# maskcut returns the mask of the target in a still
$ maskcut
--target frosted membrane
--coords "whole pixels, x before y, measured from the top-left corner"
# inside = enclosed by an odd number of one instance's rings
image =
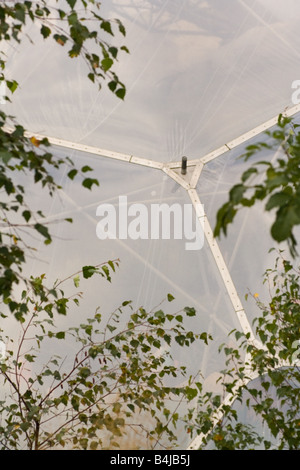
[[[77,166],[90,165],[101,186],[89,191],[82,188],[79,179],[69,180],[65,170],[55,174],[56,180],[64,188],[52,198],[48,198],[38,185],[27,184],[28,202],[32,209],[42,209],[53,233],[53,243],[47,248],[42,241],[33,240],[38,253],[28,259],[27,272],[34,275],[45,273],[49,282],[68,276],[85,265],[94,265],[112,259],[120,259],[120,267],[113,276],[111,284],[95,278],[83,283],[82,309],[73,309],[72,321],[79,322],[93,314],[98,305],[105,317],[125,300],[132,300],[134,307],[156,308],[169,292],[175,297],[175,302],[163,304],[163,310],[173,312],[185,306],[196,308],[197,315],[186,322],[186,328],[212,334],[214,341],[207,346],[195,345],[185,351],[175,347],[172,352],[177,364],[186,365],[190,374],[202,373],[207,387],[215,392],[215,379],[224,366],[224,358],[218,352],[219,344],[228,341],[227,334],[235,328],[242,330],[221,273],[221,269],[206,240],[201,250],[187,251],[184,239],[117,239],[98,240],[96,230],[99,219],[96,212],[100,204],[111,204],[118,211],[120,196],[127,197],[128,204],[142,204],[150,211],[153,204],[192,204],[187,189],[196,189],[210,223],[214,227],[216,212],[226,199],[228,192],[248,165],[237,159],[248,144],[263,139],[261,135],[229,151],[225,144],[294,106],[292,84],[299,77],[300,43],[299,31],[300,5],[297,0],[183,0],[162,1],[158,0],[108,0],[101,3],[102,16],[122,19],[127,32],[124,42],[131,52],[120,56],[115,70],[127,89],[126,100],[119,100],[104,86],[100,92],[87,78],[87,71],[83,63],[68,57],[65,50],[53,41],[44,41],[36,25],[27,25],[27,32],[33,43],[27,40],[7,48],[7,73],[21,84],[10,104],[1,105],[1,109],[15,116],[32,135],[36,133],[127,155],[130,162],[122,162],[61,147],[53,147],[54,155],[71,157]],[[273,242],[269,235],[270,217],[260,205],[238,214],[236,221],[219,243],[227,267],[250,324],[257,313],[255,307],[243,299],[248,290],[265,298],[267,293],[262,286],[262,272],[273,263],[267,253]],[[183,181],[179,163],[183,154],[195,162],[221,146],[225,146],[218,157],[205,164],[198,182],[192,179],[193,169],[188,167],[187,176]],[[161,170],[135,164],[133,156],[171,165]],[[182,428],[178,428],[179,447],[186,448],[189,444],[189,438]],[[165,172],[174,164],[177,180],[171,179]],[[259,159],[273,159],[274,153],[259,154]],[[68,318],[59,318],[60,325],[69,324]],[[73,224],[62,222],[63,218],[74,218]],[[68,343],[69,350],[73,352],[74,344]]]
[[[127,30],[126,43],[131,53],[120,56],[117,72],[126,85],[128,93],[125,102],[118,100],[105,88],[99,93],[86,77],[87,70],[80,61],[68,58],[62,47],[41,38],[35,27],[30,27],[28,32],[35,45],[25,41],[9,51],[8,71],[20,83],[22,88],[15,95],[12,111],[26,127],[34,132],[45,132],[49,135],[82,142],[99,147],[162,161],[178,160],[183,153],[192,158],[198,158],[276,115],[292,105],[292,82],[298,79],[296,65],[299,60],[300,49],[298,29],[300,6],[296,1],[284,2],[280,0],[273,2],[235,0],[229,4],[221,0],[203,1],[186,0],[169,2],[138,0],[132,2],[111,0],[102,3],[103,15],[121,18]]]

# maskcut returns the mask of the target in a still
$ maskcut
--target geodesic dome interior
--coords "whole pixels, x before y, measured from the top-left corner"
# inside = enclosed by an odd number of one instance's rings
[[[85,297],[87,309],[99,304],[107,313],[124,300],[132,300],[136,307],[142,305],[150,309],[157,305],[170,293],[175,297],[172,309],[188,305],[196,309],[197,315],[188,325],[195,331],[208,331],[215,341],[208,346],[194,350],[186,357],[177,359],[187,363],[191,373],[201,370],[206,381],[223,368],[222,358],[218,353],[218,345],[225,341],[229,332],[236,328],[252,334],[252,321],[257,313],[254,305],[243,299],[248,290],[267,296],[262,283],[262,276],[272,257],[268,251],[274,244],[269,234],[270,218],[261,205],[241,212],[225,237],[215,241],[212,235],[217,211],[225,200],[229,190],[249,164],[237,159],[250,143],[267,139],[263,132],[275,126],[280,113],[297,118],[300,106],[292,102],[292,83],[299,78],[300,42],[299,30],[300,6],[296,0],[171,0],[105,0],[101,6],[103,16],[121,19],[127,31],[125,42],[131,54],[120,57],[117,72],[126,86],[127,94],[123,103],[104,87],[100,92],[87,80],[85,66],[78,60],[70,60],[57,44],[43,40],[34,25],[27,28],[33,44],[26,40],[8,50],[7,71],[20,85],[11,104],[2,105],[3,109],[16,117],[31,135],[48,137],[55,155],[71,157],[78,166],[90,165],[101,186],[90,192],[83,189],[77,181],[70,181],[65,174],[56,175],[64,189],[51,199],[41,199],[39,187],[28,188],[31,207],[42,207],[48,221],[53,222],[62,217],[73,217],[73,224],[53,224],[54,241],[50,248],[40,244],[38,257],[30,262],[29,271],[35,273],[46,272],[49,279],[66,276],[83,265],[94,265],[108,259],[121,259],[120,268],[114,277],[111,285],[92,283],[86,286]],[[199,219],[205,242],[199,251],[186,250],[184,239],[122,239],[99,240],[96,235],[97,218],[96,211],[100,204],[111,204],[117,208],[120,196],[127,196],[128,204],[180,204],[203,205],[204,212]],[[192,445],[187,434],[179,433],[179,446],[184,449]],[[187,156],[187,175],[181,173],[181,156]],[[258,158],[274,158],[274,153],[267,151]]]

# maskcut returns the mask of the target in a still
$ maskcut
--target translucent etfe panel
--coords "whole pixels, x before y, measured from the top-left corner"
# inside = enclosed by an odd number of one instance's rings
[[[8,51],[7,74],[19,82],[20,87],[13,97],[13,105],[5,107],[31,131],[142,157],[163,161],[177,161],[183,153],[192,158],[198,158],[273,117],[292,105],[292,83],[299,78],[298,67],[300,51],[299,27],[300,5],[296,0],[253,1],[233,0],[229,3],[222,0],[177,0],[162,2],[158,0],[107,0],[101,3],[101,13],[109,18],[121,18],[127,30],[126,38],[115,37],[116,44],[125,43],[131,54],[120,53],[115,70],[128,89],[125,102],[116,99],[105,85],[100,93],[86,77],[88,71],[82,61],[68,58],[67,50],[51,40],[44,41],[40,36],[38,26],[28,26],[28,34],[34,44],[26,39],[19,45],[15,44]]]
[[[252,208],[242,208],[236,216],[234,222],[227,227],[227,237],[222,234],[218,242],[241,300],[245,309],[250,323],[260,312],[250,298],[246,301],[245,294],[258,294],[260,299],[267,302],[271,298],[267,284],[263,284],[263,276],[266,270],[274,267],[274,261],[277,256],[276,252],[269,253],[270,248],[285,249],[288,257],[289,253],[286,244],[278,244],[271,238],[270,229],[274,219],[274,211],[268,212],[264,210],[266,202],[256,203]],[[215,227],[217,210],[228,200],[230,189],[236,184],[240,183],[242,173],[250,167],[252,163],[260,161],[275,161],[280,156],[284,158],[280,149],[269,150],[265,149],[252,157],[246,162],[239,157],[244,153],[246,146],[260,142],[271,142],[265,134],[260,135],[241,145],[206,164],[202,172],[197,188],[199,196],[213,228]],[[263,175],[250,180],[250,184],[258,184],[263,181]]]
[[[156,204],[172,207],[176,204],[183,212],[190,203],[187,193],[161,171],[81,153],[69,152],[77,167],[89,165],[100,182],[100,187],[90,191],[83,189],[79,177],[71,181],[61,174],[61,182],[64,188],[53,200],[45,202],[36,186],[28,189],[30,206],[43,209],[46,223],[62,218],[73,217],[73,223],[55,223],[50,226],[54,241],[49,247],[35,241],[37,252],[34,259],[29,259],[26,272],[34,275],[45,273],[49,284],[56,279],[63,279],[80,270],[82,266],[99,264],[108,260],[120,259],[120,266],[112,277],[112,284],[101,278],[94,277],[87,281],[82,281],[77,290],[71,278],[65,287],[66,294],[70,295],[79,290],[84,293],[79,308],[74,306],[67,317],[58,317],[57,322],[59,328],[76,325],[95,313],[97,306],[105,319],[126,300],[132,300],[134,309],[143,306],[148,310],[161,309],[167,313],[174,313],[187,306],[196,309],[196,317],[186,317],[185,328],[196,333],[208,332],[215,339],[206,346],[202,341],[196,342],[188,349],[181,348],[177,345],[171,349],[175,365],[187,367],[187,376],[166,381],[172,385],[184,383],[191,374],[200,381],[208,379],[224,368],[224,357],[218,353],[219,344],[233,341],[227,336],[231,330],[240,327],[211,253],[205,242],[201,249],[187,251],[185,243],[193,241],[191,237],[175,238],[175,225],[171,227],[169,239],[158,238],[134,239],[130,237],[100,240],[95,233],[100,220],[98,208],[104,204],[110,205],[118,212],[120,208],[120,197],[127,197],[128,210],[133,210],[135,204],[141,205],[151,214],[152,206]],[[50,343],[47,350],[40,351],[39,362],[44,363],[53,352],[65,358],[65,367],[72,362],[76,345],[69,339],[65,342],[59,342],[53,351]],[[188,435],[181,430],[178,436],[180,447],[185,448],[189,445]],[[177,410],[178,403],[174,402],[169,405],[183,416],[187,409],[183,402]],[[8,320],[2,323],[7,330],[16,330],[14,321]],[[175,301],[162,303],[169,293],[174,296]],[[67,151],[53,149],[59,155],[68,155]],[[125,322],[129,311],[125,311],[120,320]],[[128,228],[135,217],[128,215]],[[149,227],[153,220],[151,215],[149,222]],[[198,372],[204,377],[197,377]]]

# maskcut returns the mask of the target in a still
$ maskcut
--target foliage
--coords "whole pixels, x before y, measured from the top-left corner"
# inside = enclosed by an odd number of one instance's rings
[[[273,161],[260,161],[251,165],[241,176],[241,181],[232,187],[229,193],[229,200],[218,210],[216,226],[214,232],[215,236],[219,236],[223,232],[226,236],[228,225],[233,222],[238,211],[243,207],[251,207],[257,202],[266,200],[265,211],[275,210],[275,219],[271,227],[271,235],[276,242],[287,241],[293,258],[297,255],[296,248],[297,243],[294,231],[296,226],[300,224],[300,135],[296,130],[299,126],[292,123],[291,119],[279,115],[277,129],[265,132],[269,139],[268,142],[261,142],[248,146],[245,153],[241,157],[247,161],[253,156],[258,154],[264,149],[280,155]],[[262,182],[257,181],[263,178]]]
[[[0,6],[0,41],[12,41],[21,42],[26,33],[25,25],[30,22],[34,23],[39,27],[40,33],[45,40],[51,38],[61,47],[66,47],[69,58],[81,57],[87,65],[88,77],[92,82],[97,82],[101,88],[101,80],[108,80],[108,87],[117,97],[124,99],[126,92],[125,86],[113,70],[113,66],[118,57],[119,50],[129,52],[125,45],[118,47],[110,42],[109,38],[114,37],[116,29],[122,36],[126,35],[125,27],[119,19],[112,20],[104,18],[99,14],[101,3],[95,0],[56,0],[52,3],[41,0],[37,2],[28,1],[20,2],[2,2]],[[14,92],[18,85],[15,80],[6,80],[9,89]],[[0,58],[0,67],[4,70],[6,61],[3,52]],[[92,52],[94,43],[95,47],[97,53]],[[3,73],[0,80],[5,80]]]
[[[227,369],[223,371],[216,387],[222,387],[223,395],[204,391],[199,401],[199,413],[187,430],[203,437],[201,448],[234,449],[274,448],[281,449],[300,449],[300,412],[299,408],[300,386],[299,354],[300,336],[300,311],[299,268],[295,268],[280,252],[274,269],[265,271],[265,282],[269,283],[270,300],[268,305],[264,305],[258,297],[254,297],[261,314],[255,321],[256,335],[259,342],[251,343],[248,336],[234,330],[235,340],[239,342],[237,348],[222,346],[227,358]],[[297,242],[295,231],[300,222],[300,134],[297,129],[299,125],[293,123],[292,119],[279,115],[276,128],[266,132],[266,139],[246,147],[246,152],[239,157],[247,161],[256,156],[251,166],[241,175],[240,182],[232,187],[229,192],[228,199],[218,211],[214,234],[217,238],[223,233],[226,237],[229,223],[233,223],[238,212],[243,208],[265,201],[265,210],[275,214],[270,229],[272,238],[278,243],[286,241],[294,263],[297,255]],[[273,158],[258,161],[262,150]],[[252,416],[252,420],[242,420],[242,410]]]
[[[0,205],[1,216],[0,237],[0,295],[17,319],[23,320],[27,310],[26,304],[11,298],[15,286],[24,280],[29,286],[32,281],[23,277],[23,268],[27,255],[35,249],[26,242],[26,233],[39,234],[47,245],[52,242],[51,233],[41,210],[34,211],[27,203],[26,190],[33,182],[43,188],[52,196],[60,187],[53,175],[57,169],[67,168],[67,175],[72,181],[76,176],[81,177],[83,187],[90,190],[99,184],[98,180],[90,175],[92,168],[86,165],[81,168],[76,168],[70,158],[57,158],[51,153],[47,139],[39,140],[34,136],[28,137],[23,127],[12,117],[1,111],[0,116],[0,187],[2,194]],[[0,43],[21,42],[27,36],[27,24],[34,23],[45,40],[51,38],[56,41],[58,47],[64,47],[71,59],[78,57],[85,61],[89,79],[101,86],[101,82],[106,81],[111,91],[119,98],[124,99],[126,90],[124,85],[113,70],[120,50],[128,52],[126,46],[118,47],[109,41],[114,40],[116,32],[123,37],[127,33],[122,23],[116,19],[111,20],[100,17],[100,3],[93,0],[71,0],[48,2],[43,1],[37,2],[2,2],[0,6]],[[11,93],[17,92],[18,84],[15,80],[5,78],[6,55],[0,51],[0,84],[5,81]],[[73,222],[69,217],[66,221]]]
[[[300,323],[300,270],[293,267],[290,261],[286,260],[280,251],[274,270],[266,270],[265,281],[269,284],[271,297],[268,305],[263,304],[257,296],[253,296],[262,315],[255,320],[256,334],[259,341],[254,343],[249,340],[249,335],[236,331],[232,332],[239,346],[235,347],[224,345],[220,346],[227,356],[227,368],[221,372],[216,388],[222,387],[222,393],[213,393],[203,389],[196,409],[191,409],[188,416],[189,422],[187,428],[190,433],[202,436],[201,448],[212,448],[232,450],[241,449],[271,448],[295,450],[300,448],[300,371],[299,367]],[[240,409],[249,416],[244,421]]]
[[[1,389],[6,391],[6,395],[0,403],[0,443],[2,450],[15,449],[42,450],[56,448],[98,449],[119,447],[118,440],[131,428],[138,429],[153,446],[168,445],[175,440],[174,429],[179,418],[178,407],[183,400],[189,401],[197,395],[199,385],[186,376],[185,367],[176,367],[172,361],[170,350],[174,344],[181,348],[189,347],[194,341],[201,340],[200,336],[184,329],[185,316],[195,316],[195,309],[188,308],[174,314],[165,314],[161,309],[148,312],[141,307],[136,312],[127,300],[105,320],[98,308],[92,318],[85,318],[83,323],[64,329],[56,327],[57,312],[65,316],[73,304],[80,306],[80,294],[65,296],[62,286],[69,280],[77,287],[82,280],[98,274],[109,280],[112,272],[118,265],[118,259],[96,267],[86,266],[81,271],[55,284],[49,292],[44,285],[45,275],[34,280],[35,288],[22,294],[23,302],[28,312],[22,327],[22,336],[15,346],[10,337],[5,339],[2,328],[2,340],[8,341],[6,356],[0,365]],[[186,383],[181,386],[165,385],[168,378],[177,378]],[[60,351],[59,342],[63,342],[64,357],[50,354],[49,351]],[[45,292],[45,296],[36,295],[38,290]],[[168,295],[168,302],[172,301],[174,296]],[[202,340],[207,341],[207,337],[202,335]]]

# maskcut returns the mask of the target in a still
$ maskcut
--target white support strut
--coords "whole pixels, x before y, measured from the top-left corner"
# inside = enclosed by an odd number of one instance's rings
[[[207,217],[204,211],[204,217],[199,217],[199,221],[202,227],[206,239],[212,253],[228,294],[242,329],[245,334],[249,334],[249,340],[255,344],[256,340],[239,297],[224,259],[217,242],[213,236],[213,232]],[[202,204],[196,190],[190,189],[188,193],[195,209]]]

